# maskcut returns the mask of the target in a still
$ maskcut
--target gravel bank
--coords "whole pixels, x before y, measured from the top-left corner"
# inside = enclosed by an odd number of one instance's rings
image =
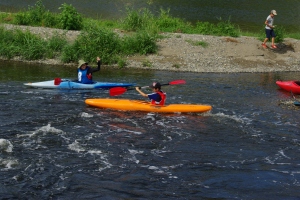
[[[282,43],[277,44],[278,49],[265,49],[261,47],[261,42],[255,38],[249,37],[242,37],[236,38],[186,34],[176,33],[162,33],[166,37],[158,41],[159,50],[156,54],[131,56],[127,58],[127,68],[153,69],[174,71],[197,72],[216,72],[220,73],[245,72],[264,72],[287,71],[300,71],[300,44],[299,40],[288,38]],[[74,41],[81,31],[69,31],[40,27],[17,26],[6,24],[2,25],[8,29],[13,29],[17,28],[23,30],[28,30],[45,38],[51,37],[54,33],[65,34],[70,42]],[[32,62],[55,65],[65,65],[58,60],[52,59],[50,60],[26,61],[23,62]],[[197,46],[191,43],[201,41],[207,43],[207,47]],[[78,65],[75,63],[71,63],[67,65]],[[18,58],[15,58],[16,61],[22,61]],[[143,65],[147,62],[147,67]]]

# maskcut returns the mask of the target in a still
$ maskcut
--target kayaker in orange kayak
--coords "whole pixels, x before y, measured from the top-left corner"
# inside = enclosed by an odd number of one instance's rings
[[[154,82],[153,84],[149,86],[153,91],[154,92],[150,94],[146,94],[140,90],[140,87],[136,87],[136,89],[142,96],[147,97],[151,100],[151,104],[156,105],[164,105],[165,103],[166,97],[166,93],[161,90],[161,84],[158,82]]]

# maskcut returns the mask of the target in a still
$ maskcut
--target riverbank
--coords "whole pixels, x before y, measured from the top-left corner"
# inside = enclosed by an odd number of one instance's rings
[[[160,70],[195,72],[215,72],[219,73],[246,72],[264,72],[287,71],[300,71],[299,67],[300,63],[300,44],[299,40],[287,38],[281,43],[277,45],[278,49],[266,49],[262,48],[261,43],[257,38],[249,37],[240,37],[236,38],[211,36],[207,35],[199,35],[176,33],[161,33],[165,37],[156,42],[159,48],[157,54],[145,55],[137,55],[128,57],[126,68],[134,68]],[[80,33],[79,31],[69,31],[40,27],[16,26],[8,24],[3,24],[4,28],[11,29],[17,28],[23,30],[28,30],[35,34],[37,34],[46,39],[56,32],[61,34],[65,34],[69,42],[73,42]],[[39,63],[50,65],[78,65],[74,63],[65,64],[56,59],[29,61],[24,61],[19,58],[15,58],[11,60],[17,61]],[[206,42],[206,47],[194,45],[194,42]]]

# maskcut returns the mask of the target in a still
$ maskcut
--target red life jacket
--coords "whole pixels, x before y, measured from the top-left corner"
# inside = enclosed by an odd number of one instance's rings
[[[161,99],[161,101],[157,104],[157,102],[156,101],[152,99],[151,102],[151,104],[156,105],[161,105],[162,107],[165,103],[166,99],[166,93],[165,93],[161,91],[156,92],[160,95]]]

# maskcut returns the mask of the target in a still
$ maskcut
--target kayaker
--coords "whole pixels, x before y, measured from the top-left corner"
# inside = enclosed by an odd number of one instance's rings
[[[82,60],[79,60],[79,63],[77,71],[78,73],[78,81],[79,83],[88,84],[92,84],[93,82],[92,77],[92,73],[100,70],[101,62],[101,61],[100,57],[97,57],[97,63],[98,67],[93,69],[89,65],[88,67],[88,63]]]
[[[140,87],[136,87],[136,89],[142,96],[147,97],[151,100],[151,104],[158,105],[164,105],[165,103],[166,97],[166,93],[164,93],[161,89],[161,84],[158,82],[154,82],[153,84],[149,86],[153,91],[153,93],[149,94],[147,94],[143,93],[140,89]]]

